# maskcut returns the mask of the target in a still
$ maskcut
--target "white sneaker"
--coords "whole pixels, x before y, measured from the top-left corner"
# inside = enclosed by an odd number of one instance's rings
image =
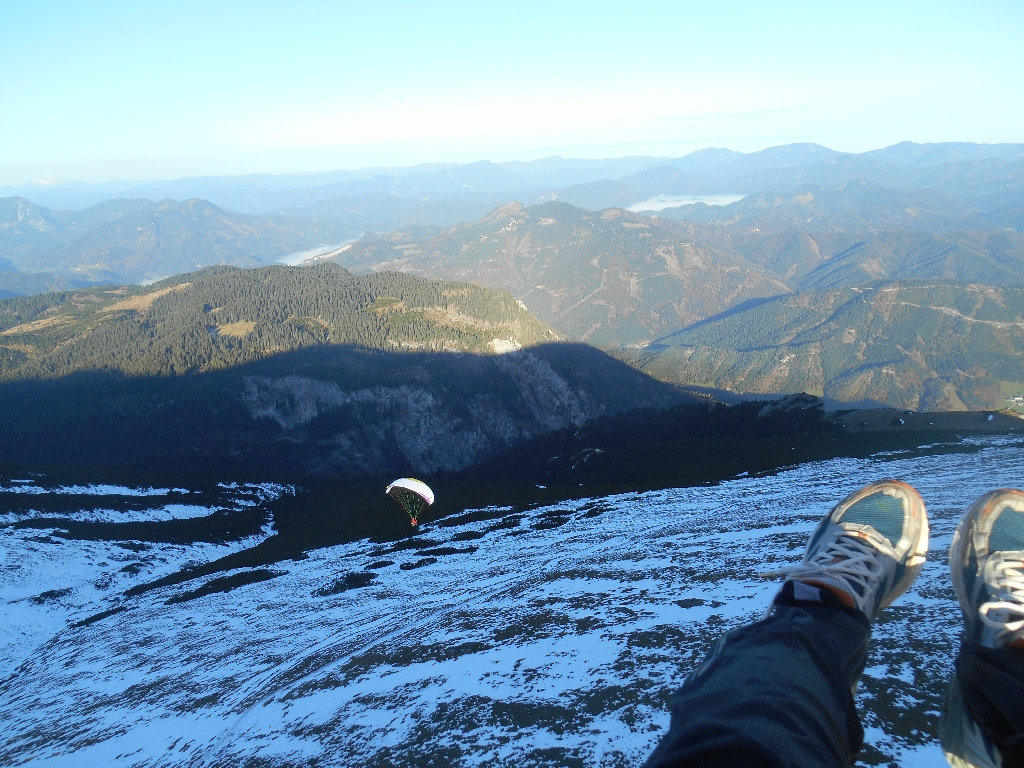
[[[795,581],[825,587],[848,597],[852,606],[862,611],[872,621],[911,586],[926,560],[929,530],[925,506],[918,492],[908,484],[895,480],[884,480],[867,485],[846,498],[825,516],[811,537],[801,563],[781,568],[778,572]]]

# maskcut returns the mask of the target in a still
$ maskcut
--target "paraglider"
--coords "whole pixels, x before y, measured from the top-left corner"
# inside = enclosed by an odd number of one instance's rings
[[[412,526],[418,525],[418,517],[425,508],[434,502],[434,493],[424,482],[411,478],[402,478],[396,480],[387,487],[386,493],[398,502],[410,517]]]

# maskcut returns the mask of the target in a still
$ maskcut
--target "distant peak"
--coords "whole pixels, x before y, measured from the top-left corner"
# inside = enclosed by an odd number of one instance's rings
[[[518,202],[511,202],[496,209],[483,220],[489,222],[506,215],[518,213],[523,210],[523,205]]]

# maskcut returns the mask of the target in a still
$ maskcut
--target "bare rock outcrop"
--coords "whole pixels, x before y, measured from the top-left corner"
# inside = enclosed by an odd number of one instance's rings
[[[403,369],[379,376],[376,386],[353,386],[346,381],[292,374],[283,376],[251,375],[242,379],[241,403],[253,422],[271,422],[309,454],[308,470],[316,474],[363,474],[384,467],[404,468],[423,474],[457,470],[529,438],[558,429],[578,426],[598,416],[642,406],[662,407],[681,401],[683,396],[619,364],[598,351],[578,345],[551,345],[497,356],[439,356],[425,364],[409,355],[408,360],[417,364],[415,376]]]

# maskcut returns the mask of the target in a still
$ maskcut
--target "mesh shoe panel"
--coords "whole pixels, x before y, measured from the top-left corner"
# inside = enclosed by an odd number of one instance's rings
[[[1019,551],[1024,550],[1024,514],[1008,506],[1004,506],[998,512],[989,537],[989,551]]]
[[[903,534],[904,512],[904,504],[902,500],[880,492],[869,495],[856,502],[848,508],[842,516],[842,521],[848,523],[862,524],[871,526],[894,545],[900,540]]]
[[[801,563],[779,567],[776,574],[848,595],[855,608],[862,611],[872,622],[889,605],[910,587],[924,563],[928,545],[928,526],[926,510],[919,494],[910,486],[898,480],[883,480],[868,484],[839,503],[824,517],[812,536]]]

